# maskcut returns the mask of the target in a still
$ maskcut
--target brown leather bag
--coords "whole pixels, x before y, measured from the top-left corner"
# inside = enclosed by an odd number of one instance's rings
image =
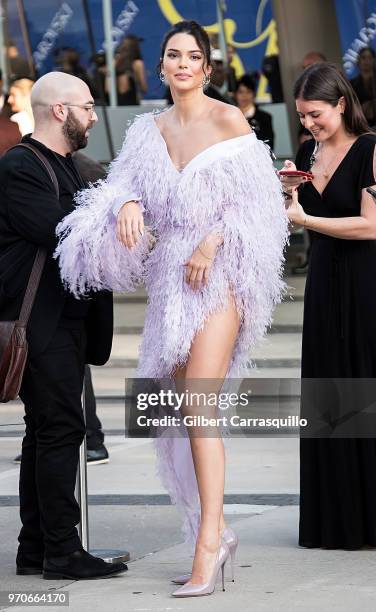
[[[17,398],[21,385],[27,357],[28,347],[26,336],[27,325],[34,302],[46,259],[47,253],[46,249],[39,248],[37,252],[29,279],[18,320],[14,321],[0,321],[0,402],[4,403]],[[12,148],[21,147],[29,149],[37,156],[44,166],[48,173],[55,188],[56,193],[59,198],[59,189],[56,175],[47,159],[37,148],[30,144],[21,143]]]

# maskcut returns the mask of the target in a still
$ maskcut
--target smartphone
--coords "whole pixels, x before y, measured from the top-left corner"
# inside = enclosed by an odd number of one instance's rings
[[[305,177],[311,179],[315,178],[314,177],[313,173],[297,170],[280,170],[279,173],[280,176],[293,177]]]

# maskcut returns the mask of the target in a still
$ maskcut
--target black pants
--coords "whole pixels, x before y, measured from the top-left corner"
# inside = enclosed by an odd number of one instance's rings
[[[44,553],[48,556],[68,554],[82,548],[76,527],[80,519],[79,507],[74,495],[80,446],[85,434],[85,428],[81,400],[84,371],[86,336],[83,321],[68,321],[61,323],[44,353],[38,357],[28,359],[20,394],[25,406],[25,417],[26,431],[22,446],[22,456],[20,476],[20,513],[22,525],[19,537],[20,548],[23,552]]]

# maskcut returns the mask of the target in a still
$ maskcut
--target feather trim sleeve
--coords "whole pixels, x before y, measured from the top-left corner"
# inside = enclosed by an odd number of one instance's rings
[[[223,238],[223,263],[228,281],[234,292],[243,319],[243,333],[239,337],[238,356],[247,353],[262,338],[271,322],[274,306],[281,301],[285,288],[282,277],[284,261],[284,250],[288,241],[288,219],[285,208],[281,184],[273,166],[268,147],[254,136],[249,136],[238,155],[230,158],[223,169],[225,183],[223,187],[230,196],[219,224],[219,230]],[[232,364],[235,371],[237,364]]]
[[[109,173],[105,180],[100,180],[75,195],[76,208],[58,224],[56,231],[60,241],[54,255],[58,260],[62,279],[66,287],[77,297],[93,290],[133,291],[143,280],[143,262],[148,254],[149,242],[147,233],[141,238],[136,246],[131,250],[116,240],[116,218],[114,211],[129,200],[142,200],[142,190],[139,181],[141,155],[144,148],[146,135],[144,128],[145,117],[141,114],[128,129],[121,151],[110,166]],[[143,211],[145,206],[140,204]]]

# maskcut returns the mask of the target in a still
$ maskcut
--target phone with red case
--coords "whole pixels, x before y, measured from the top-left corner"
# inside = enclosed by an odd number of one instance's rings
[[[311,179],[315,178],[314,177],[313,173],[297,170],[280,170],[279,173],[280,176],[291,177],[305,177]]]

